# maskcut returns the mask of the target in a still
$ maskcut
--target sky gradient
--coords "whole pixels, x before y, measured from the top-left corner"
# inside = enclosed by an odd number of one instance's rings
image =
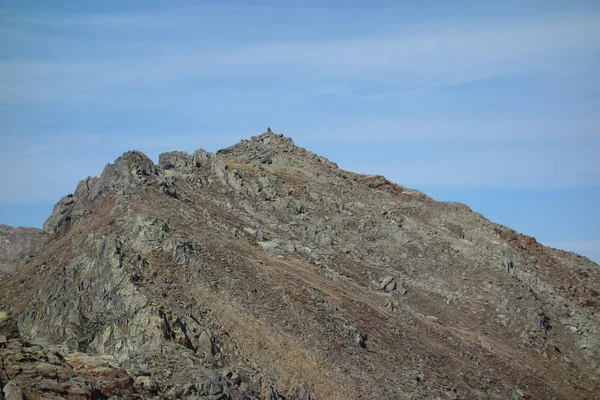
[[[212,152],[264,131],[268,126],[293,138],[295,142],[355,172],[383,174],[392,181],[424,192],[437,199],[463,202],[490,219],[535,237],[544,244],[574,251],[600,261],[600,1],[446,1],[418,0],[402,2],[315,1],[127,2],[44,2],[0,0],[0,223],[40,227],[59,198],[73,191],[79,179],[100,174],[104,166],[129,149],[139,149],[155,160],[160,152],[203,148]]]

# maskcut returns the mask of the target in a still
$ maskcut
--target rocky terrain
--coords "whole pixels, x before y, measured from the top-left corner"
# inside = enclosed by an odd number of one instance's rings
[[[100,177],[83,179],[72,194],[61,199],[41,231],[1,229],[0,263],[7,274],[0,280],[0,384],[6,399],[40,398],[311,399],[600,399],[600,267],[584,257],[542,246],[534,239],[493,223],[461,204],[437,202],[421,193],[394,184],[380,176],[366,176],[342,170],[333,163],[294,144],[291,139],[268,132],[213,154],[203,151],[162,153],[157,166],[141,152],[129,151],[107,166]]]
[[[29,258],[34,256],[37,252],[37,247],[40,243],[44,233],[40,229],[18,227],[16,228],[0,224],[0,276],[10,274],[17,268],[24,264]]]

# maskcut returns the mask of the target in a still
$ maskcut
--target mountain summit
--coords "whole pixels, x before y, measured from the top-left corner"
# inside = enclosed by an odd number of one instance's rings
[[[131,150],[106,166],[100,177],[89,177],[58,202],[42,231],[1,228],[0,329],[0,383],[6,399],[51,397],[96,398],[121,397],[211,399],[592,399],[600,393],[600,268],[585,257],[541,246],[535,239],[493,223],[461,204],[440,202],[379,177],[340,170],[335,163],[295,145],[291,139],[270,131],[213,154],[203,151],[161,153],[157,166],[142,153]]]

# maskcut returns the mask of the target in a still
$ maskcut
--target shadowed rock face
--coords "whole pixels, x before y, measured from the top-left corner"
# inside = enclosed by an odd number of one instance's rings
[[[37,343],[42,349],[62,346],[65,361],[70,357],[104,357],[112,369],[104,381],[116,380],[124,390],[145,397],[229,399],[314,399],[429,398],[548,399],[593,398],[599,392],[600,328],[599,303],[600,268],[584,257],[544,247],[531,238],[491,222],[462,204],[437,202],[420,193],[394,184],[380,176],[365,176],[341,170],[334,163],[294,145],[291,139],[269,132],[213,154],[198,149],[194,154],[175,152],[161,154],[158,166],[140,152],[129,152],[107,166],[100,177],[83,180],[73,194],[62,199],[44,226],[46,240],[24,266],[1,282],[0,316],[16,319],[21,340]],[[2,386],[9,380],[27,395],[28,379],[36,379],[3,365]],[[23,346],[6,337],[2,352],[13,354]]]

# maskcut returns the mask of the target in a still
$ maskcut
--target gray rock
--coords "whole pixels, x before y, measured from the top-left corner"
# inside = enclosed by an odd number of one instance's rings
[[[396,289],[396,283],[395,278],[391,276],[386,276],[388,277],[383,278],[380,282],[379,288],[382,290],[386,292],[390,292]]]
[[[277,254],[280,248],[280,244],[278,242],[272,241],[266,241],[262,242],[258,242],[258,245],[267,253],[273,255]]]
[[[265,241],[264,240],[264,234],[262,230],[257,230],[255,236],[256,240],[259,242]]]
[[[414,386],[420,386],[422,385],[425,378],[424,374],[420,371],[416,370],[409,370],[411,371],[407,371],[404,375]]]
[[[23,400],[24,398],[23,393],[17,384],[13,381],[8,381],[4,386],[3,391],[5,400]]]
[[[159,387],[155,380],[148,376],[137,376],[134,382],[134,387],[138,389],[139,390],[144,390],[154,394],[158,393],[159,389]]]
[[[408,291],[404,283],[401,283],[396,286],[396,290],[399,294],[403,295],[407,294]]]
[[[550,322],[550,318],[546,315],[542,309],[534,307],[528,310],[528,317],[531,324],[535,330],[539,331],[544,338],[547,337],[548,333],[551,328]]]
[[[249,391],[250,388],[248,383],[246,382],[242,382],[241,384],[240,382],[239,389],[240,391],[245,393]]]
[[[45,232],[52,234],[63,234],[67,232],[71,226],[73,209],[75,205],[75,199],[72,194],[65,196],[54,206],[52,214],[44,223],[43,228]]]
[[[206,152],[206,151],[202,149],[199,149],[194,152],[193,159],[193,161],[196,167],[202,167],[209,164],[210,160],[214,159],[214,154]]]
[[[215,382],[211,382],[210,385],[208,392],[209,395],[215,395],[221,393],[223,390],[223,386],[219,383]]]
[[[203,331],[200,335],[198,339],[198,345],[197,352],[204,355],[207,360],[212,360],[215,354],[213,342],[210,334],[205,331]]]
[[[186,173],[191,172],[191,168],[194,164],[194,158],[186,152],[174,151],[160,154],[158,163],[159,167],[163,170],[173,170]]]
[[[287,242],[285,246],[285,251],[288,253],[294,253],[296,250],[296,246],[292,243]]]

